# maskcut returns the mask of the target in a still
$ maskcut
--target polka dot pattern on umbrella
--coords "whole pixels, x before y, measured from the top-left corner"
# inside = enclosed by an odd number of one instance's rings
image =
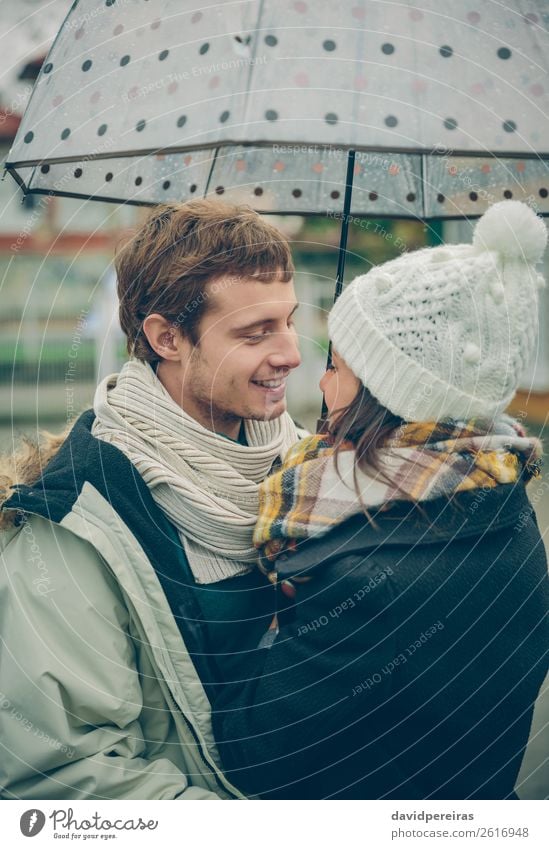
[[[45,61],[11,156],[22,179],[45,191],[60,185],[70,194],[100,193],[124,200],[136,192],[140,203],[217,193],[230,197],[233,191],[259,208],[304,212],[341,207],[346,150],[358,149],[354,201],[376,215],[452,215],[452,205],[478,215],[491,197],[536,197],[542,208],[549,203],[543,167],[549,133],[549,47],[539,0],[534,0],[518,15],[501,15],[493,5],[447,0],[443,16],[438,0],[425,0],[396,14],[383,3],[315,4],[308,0],[263,0],[261,17],[254,17],[254,4],[232,4],[230,20],[215,7],[198,8],[188,0],[132,0],[130,17],[127,3],[110,0],[86,0],[87,20],[74,8]],[[511,157],[509,174],[499,168],[485,151]],[[469,156],[478,160],[476,171],[460,163]],[[424,151],[447,151],[437,159]],[[293,147],[293,154],[284,156],[284,147]],[[434,177],[421,183],[430,168]],[[264,155],[252,152],[256,142]]]

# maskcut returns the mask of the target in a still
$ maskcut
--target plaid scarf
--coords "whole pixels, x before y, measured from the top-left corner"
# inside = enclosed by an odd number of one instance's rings
[[[341,445],[336,459],[333,437],[324,434],[308,437],[291,448],[279,470],[260,485],[260,509],[254,535],[254,544],[259,549],[260,559],[266,567],[285,549],[294,549],[300,540],[322,535],[351,516],[372,509],[378,509],[396,500],[419,502],[478,488],[490,488],[539,475],[542,447],[538,439],[528,437],[519,423],[504,415],[494,422],[458,421],[412,423],[400,426],[380,450],[379,458],[381,472],[365,472],[357,466],[354,446],[348,442]]]

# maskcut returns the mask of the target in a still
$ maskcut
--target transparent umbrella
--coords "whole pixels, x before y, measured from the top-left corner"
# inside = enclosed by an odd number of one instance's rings
[[[56,194],[142,204],[218,194],[252,204],[260,212],[341,214],[349,150],[355,150],[353,214],[424,218],[479,215],[490,203],[508,196],[527,201],[549,215],[549,82],[548,6],[546,0],[469,3],[458,0],[408,0],[353,0],[339,5],[330,0],[224,0],[199,11],[195,0],[87,0],[73,5],[44,64],[6,166],[26,192]]]

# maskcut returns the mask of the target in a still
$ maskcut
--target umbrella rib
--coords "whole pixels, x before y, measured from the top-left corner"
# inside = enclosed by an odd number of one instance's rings
[[[252,39],[252,56],[248,66],[247,83],[245,91],[244,114],[247,117],[249,103],[252,89],[251,85],[252,77],[255,65],[255,61],[257,54],[259,39]],[[260,0],[255,29],[256,32],[260,31],[260,25],[262,20],[265,0]]]
[[[70,156],[22,160],[5,163],[5,168],[9,170],[20,167],[29,167],[45,164],[65,164],[135,157],[142,157],[160,154],[167,155],[205,150],[218,150],[228,147],[259,148],[268,148],[274,145],[293,147],[300,147],[311,143],[306,140],[299,141],[295,140],[257,141],[229,140],[209,142],[193,145],[181,145],[163,148],[136,149],[94,154],[90,153]],[[337,145],[319,142],[317,147],[329,150],[336,148],[344,151],[355,150],[361,153],[378,153],[386,155],[406,155],[444,157],[448,155],[448,149],[370,146],[350,143]],[[497,155],[492,151],[483,150],[451,149],[452,157],[474,158],[519,159],[549,160],[549,151],[534,152],[498,151]]]
[[[204,197],[206,197],[208,193],[214,169],[216,163],[219,150],[219,146],[215,150],[208,176],[206,181],[206,185],[204,191]]]

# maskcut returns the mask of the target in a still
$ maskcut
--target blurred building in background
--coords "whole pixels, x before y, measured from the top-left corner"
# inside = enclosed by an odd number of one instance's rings
[[[30,196],[24,199],[9,175],[0,184],[0,436],[11,437],[14,430],[47,424],[62,427],[90,403],[96,379],[103,366],[115,371],[124,352],[116,319],[116,298],[111,261],[116,244],[136,221],[139,213],[134,209],[47,196]],[[35,80],[52,41],[71,5],[67,0],[44,3],[11,1],[2,3],[3,30],[0,39],[0,155],[4,161],[16,133]]]

